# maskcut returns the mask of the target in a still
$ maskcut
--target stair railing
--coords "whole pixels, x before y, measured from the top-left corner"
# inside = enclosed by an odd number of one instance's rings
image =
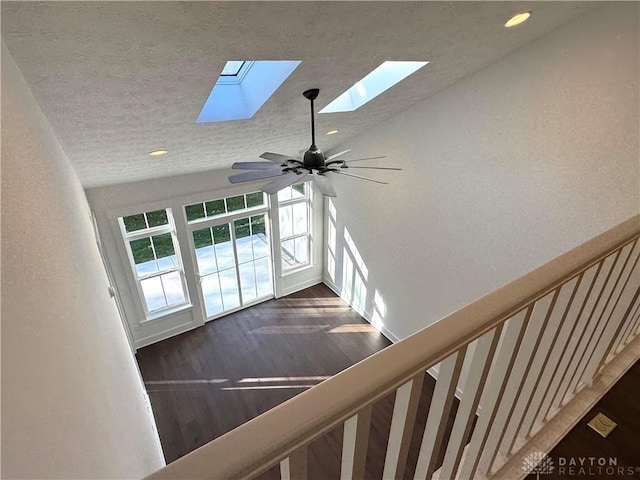
[[[640,214],[401,341],[385,349],[192,452],[148,477],[153,480],[183,478],[238,479],[255,478],[279,464],[281,479],[306,479],[309,444],[337,427],[342,427],[341,479],[368,478],[366,462],[373,404],[392,393],[395,399],[384,466],[383,479],[404,478],[426,371],[435,366],[438,372],[416,461],[411,467],[415,479],[470,479],[490,477],[581,390],[591,385],[605,365],[636,337],[640,326]],[[452,427],[446,423],[450,417],[454,418]]]

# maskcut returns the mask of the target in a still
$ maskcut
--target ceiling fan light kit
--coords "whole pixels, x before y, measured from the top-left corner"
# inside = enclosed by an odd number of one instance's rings
[[[335,197],[336,193],[327,177],[330,174],[339,174],[381,184],[388,184],[385,182],[345,172],[344,170],[350,168],[360,168],[386,170],[401,170],[400,168],[386,167],[353,167],[349,163],[359,161],[386,158],[385,156],[380,156],[346,160],[335,159],[351,151],[346,150],[328,157],[315,145],[315,123],[314,100],[319,96],[319,89],[308,89],[302,95],[310,101],[311,111],[311,146],[304,153],[301,160],[290,156],[268,152],[263,153],[259,157],[274,163],[262,162],[237,162],[232,165],[232,169],[250,170],[247,172],[231,175],[228,180],[232,183],[241,183],[274,177],[277,177],[261,187],[262,192],[270,194],[274,193],[293,184],[307,181],[308,177],[312,177],[318,189],[323,195]]]

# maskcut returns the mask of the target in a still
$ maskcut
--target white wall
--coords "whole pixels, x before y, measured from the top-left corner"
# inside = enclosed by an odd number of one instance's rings
[[[108,295],[108,282],[98,251],[86,199],[77,177],[8,51],[2,42],[2,414],[2,478],[140,478],[161,467],[164,462],[141,380],[113,301]]]
[[[342,177],[336,180],[337,231],[335,289],[350,299],[351,293],[344,288],[342,267],[348,246],[343,236],[346,227],[367,269],[365,314],[370,318],[376,315],[373,296],[377,289],[387,308],[378,308],[385,333],[394,340],[407,336],[639,212],[639,64],[638,3],[608,4],[507,56],[496,63],[446,89],[373,130],[335,149],[350,148],[357,156],[388,155],[389,159],[370,164],[401,166],[403,172],[370,172],[371,177],[388,179],[391,185],[381,186]]]

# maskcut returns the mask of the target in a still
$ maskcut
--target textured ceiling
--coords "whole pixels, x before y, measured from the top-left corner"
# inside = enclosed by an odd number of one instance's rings
[[[319,115],[317,119],[318,145],[325,152],[399,112],[597,6],[590,2],[131,2],[2,2],[2,37],[86,188],[91,187],[227,167],[233,162],[255,160],[264,150],[296,155],[310,145],[308,102],[300,93],[309,88],[321,88],[316,108],[320,109],[385,60],[430,60],[429,65],[355,112]],[[301,59],[302,63],[251,120],[196,125],[198,114],[226,60]],[[527,9],[534,11],[530,21],[509,31],[502,24],[512,13]],[[148,157],[149,150],[162,147],[171,152],[164,157]],[[336,136],[323,135],[332,127],[341,130]]]

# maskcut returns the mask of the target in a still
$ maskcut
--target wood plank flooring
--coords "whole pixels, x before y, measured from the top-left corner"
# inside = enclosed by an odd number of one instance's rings
[[[640,362],[637,362],[548,455],[554,468],[547,474],[540,466],[539,479],[554,480],[572,478],[624,479],[640,478]],[[619,425],[604,439],[586,424],[600,411]],[[536,479],[536,473],[531,473],[526,479]]]
[[[178,458],[391,344],[379,333],[324,285],[320,284],[284,298],[269,301],[211,322],[200,328],[141,349],[137,352],[137,359],[151,401],[167,463]]]
[[[137,358],[151,401],[167,463],[176,459],[389,345],[387,340],[324,285],[318,285],[287,297],[269,301],[209,323],[195,330],[139,350]],[[366,479],[382,478],[383,469],[395,397],[394,393],[374,403],[366,467]],[[308,452],[309,479],[323,480],[340,478],[342,426],[311,443]],[[436,381],[426,373],[404,479],[412,478]],[[452,428],[458,402],[455,398],[444,439]],[[281,476],[276,466],[260,478],[277,480]],[[439,456],[441,462],[447,445],[444,441]]]

